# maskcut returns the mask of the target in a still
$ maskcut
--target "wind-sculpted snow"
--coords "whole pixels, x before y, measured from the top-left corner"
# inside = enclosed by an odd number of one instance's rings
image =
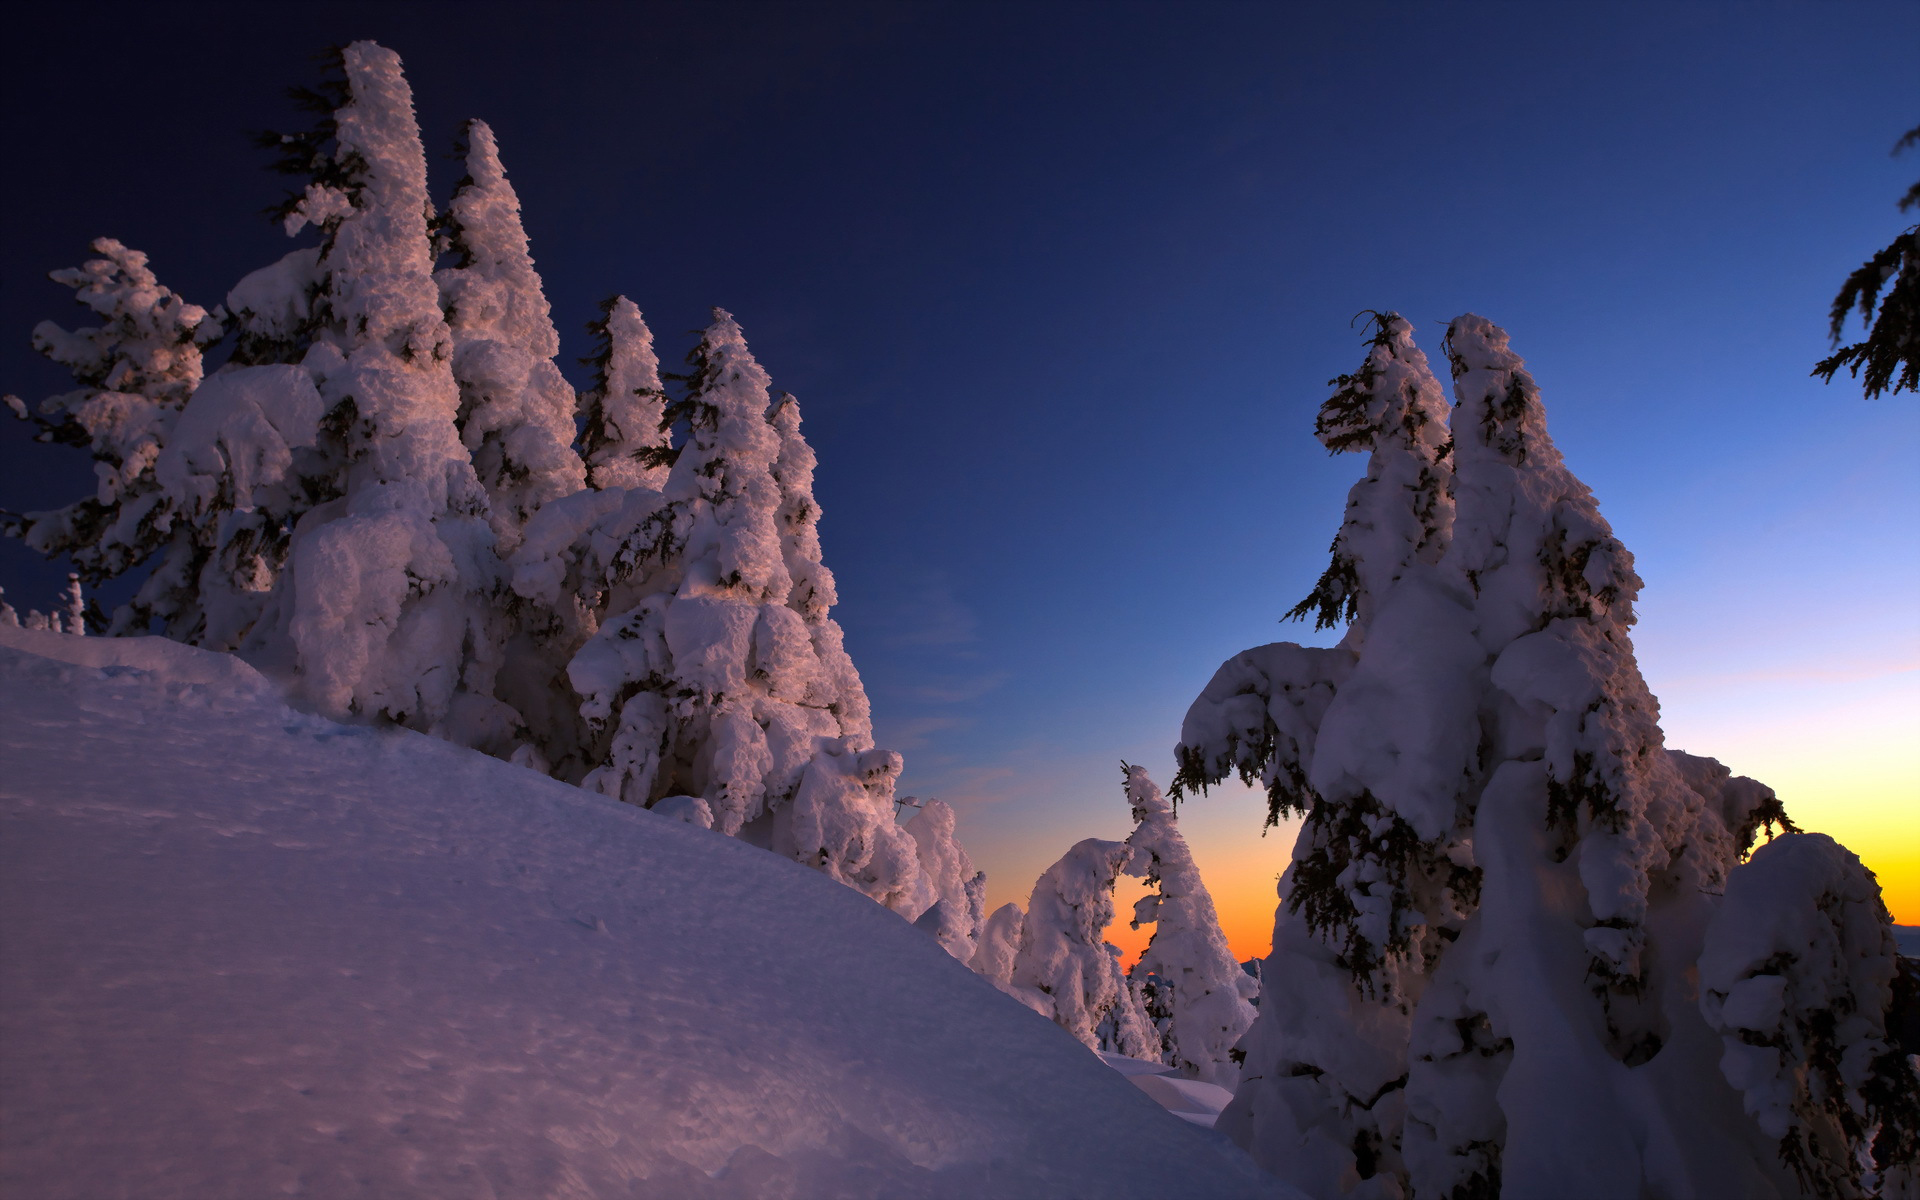
[[[9,628],[0,633],[0,882],[9,919],[0,970],[1,1192],[37,1200],[248,1200],[265,1195],[428,1197],[1127,1197],[1291,1195],[1240,1155],[1168,1113],[1050,1022],[1021,1008],[890,912],[800,866],[682,820],[651,814],[413,732],[341,726],[287,709],[237,660],[155,639],[81,639]]]

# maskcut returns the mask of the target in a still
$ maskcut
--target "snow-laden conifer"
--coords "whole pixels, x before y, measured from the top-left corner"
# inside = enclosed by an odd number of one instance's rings
[[[1453,520],[1447,398],[1423,354],[1413,343],[1411,324],[1394,312],[1368,314],[1374,330],[1368,356],[1357,371],[1330,381],[1337,390],[1321,407],[1314,432],[1331,453],[1369,451],[1368,474],[1350,490],[1345,518],[1331,548],[1332,561],[1309,596],[1287,614],[1294,619],[1312,614],[1319,629],[1347,624],[1362,632],[1372,616],[1371,606],[1412,562],[1436,563],[1446,548]]]
[[[284,211],[289,234],[313,225],[322,235],[312,266],[243,282],[269,311],[299,314],[272,328],[316,385],[323,405],[321,471],[339,495],[302,516],[272,599],[246,646],[250,657],[292,676],[299,695],[324,713],[380,715],[495,750],[511,743],[517,716],[491,698],[498,630],[488,627],[488,601],[499,576],[486,500],[456,426],[461,397],[452,371],[453,345],[434,280],[424,153],[398,55],[369,41],[344,49],[330,112],[314,132],[282,138],[288,166],[311,179]],[[262,307],[241,304],[250,335],[263,336]]]
[[[44,400],[37,416],[40,439],[89,449],[98,482],[95,494],[59,509],[5,517],[6,531],[46,556],[68,555],[85,579],[115,578],[161,554],[163,585],[174,576],[197,576],[211,539],[179,516],[180,497],[170,494],[156,475],[156,465],[179,417],[202,378],[202,347],[219,336],[220,322],[159,283],[144,254],[107,237],[90,245],[98,256],[78,268],[52,271],[51,278],[68,286],[101,324],[68,331],[48,320],[33,330],[34,348],[71,371],[79,388]],[[142,633],[156,615],[171,622],[189,602],[167,586],[149,586],[119,616],[116,627]]]
[[[984,910],[986,876],[975,868],[956,835],[956,814],[946,802],[929,798],[906,828],[914,843],[920,868],[937,899],[918,918],[915,923],[937,939],[955,958],[964,963],[972,959],[987,917]]]
[[[518,198],[501,165],[495,135],[485,122],[473,119],[464,129],[466,175],[457,185],[445,215],[443,233],[454,263],[435,274],[453,343],[452,369],[460,390],[458,425],[478,477],[488,495],[491,524],[502,556],[517,548],[525,524],[543,503],[585,487],[584,467],[574,449],[574,393],[554,361],[560,347],[546,295],[531,258]]]
[[[1244,1082],[1219,1124],[1276,1172],[1316,1194],[1459,1196],[1544,1193],[1575,1177],[1591,1196],[1793,1194],[1797,1186],[1716,1069],[1715,1037],[1695,1008],[1688,982],[1717,893],[1757,830],[1784,817],[1770,792],[1703,759],[1667,752],[1628,637],[1638,585],[1629,557],[1548,438],[1537,388],[1497,327],[1469,315],[1449,329],[1457,405],[1452,416],[1454,525],[1445,550],[1363,580],[1352,614],[1365,624],[1346,669],[1301,671],[1307,650],[1268,646],[1227,664],[1190,712],[1181,758],[1209,780],[1271,764],[1280,745],[1308,814],[1286,876],[1258,1016],[1247,1037]],[[1419,528],[1426,503],[1409,487],[1403,529]]]
[[[587,326],[596,339],[596,353],[588,360],[594,371],[593,383],[578,398],[584,422],[579,441],[593,488],[663,488],[673,456],[665,414],[668,399],[663,387],[652,335],[635,303],[624,296],[615,295],[602,304],[600,317]]]
[[[1240,1070],[1231,1053],[1257,1013],[1248,1001],[1258,988],[1230,952],[1213,902],[1177,823],[1174,809],[1141,766],[1126,767],[1125,792],[1137,826],[1126,842],[1133,852],[1126,874],[1143,876],[1153,891],[1136,903],[1131,926],[1154,925],[1151,940],[1132,972],[1136,981],[1152,975],[1165,992],[1151,1008],[1159,1045],[1156,1055],[1189,1077],[1231,1089],[1239,1082]]]
[[[869,702],[827,606],[832,600],[831,574],[820,564],[811,483],[813,456],[800,434],[797,404],[788,398],[770,409],[767,379],[729,313],[717,311],[690,359],[686,394],[667,413],[687,431],[660,493],[638,486],[624,494],[648,498],[611,515],[626,522],[604,572],[609,615],[567,667],[599,759],[583,785],[640,805],[675,792],[703,797],[712,808],[715,828],[808,864],[916,920],[935,904],[942,890],[921,863],[916,841],[896,820],[893,792],[900,756],[872,746]],[[795,573],[808,582],[796,596]]]
[[[1920,1191],[1920,1068],[1889,1027],[1900,970],[1891,925],[1874,876],[1848,850],[1821,834],[1790,834],[1766,844],[1727,880],[1725,899],[1708,928],[1700,964],[1700,1005],[1707,1022],[1722,1039],[1721,1069],[1766,1137],[1772,1139],[1808,1194],[1825,1197],[1904,1196]]]
[[[1117,949],[1105,941],[1104,933],[1114,916],[1113,886],[1135,853],[1126,843],[1087,839],[1075,844],[1036,881],[1020,928],[1019,947],[1007,985],[1011,992],[1090,1047],[1155,1061],[1160,1057],[1158,1041],[1138,999],[1120,969]]]

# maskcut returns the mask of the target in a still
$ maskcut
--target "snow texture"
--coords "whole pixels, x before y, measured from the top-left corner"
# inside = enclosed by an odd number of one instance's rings
[[[1128,766],[1124,787],[1137,828],[1126,842],[1133,852],[1125,872],[1143,877],[1154,890],[1136,904],[1131,925],[1153,924],[1153,936],[1131,973],[1136,986],[1148,976],[1154,977],[1154,992],[1145,1007],[1156,1028],[1160,1055],[1185,1077],[1230,1090],[1240,1082],[1240,1068],[1230,1055],[1256,1014],[1249,1001],[1259,988],[1231,953],[1211,897],[1176,822],[1174,810],[1141,766]]]
[[[0,734],[5,955],[0,955],[0,1191],[44,1200],[217,1200],[255,1196],[771,1198],[1294,1196],[1235,1151],[1168,1113],[1047,1021],[1020,1009],[895,917],[802,868],[692,825],[608,801],[473,752],[403,730],[340,725],[284,708],[257,674],[235,659],[158,639],[80,639],[8,628],[0,636]]]

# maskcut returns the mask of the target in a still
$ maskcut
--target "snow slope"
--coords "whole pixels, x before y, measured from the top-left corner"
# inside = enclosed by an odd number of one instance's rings
[[[1167,1112],[1057,1027],[999,992],[893,913],[798,863],[414,733],[344,726],[290,711],[238,660],[156,639],[88,639],[6,628],[0,646],[0,1194],[41,1199],[325,1197],[1120,1197],[1293,1195],[1216,1138]]]

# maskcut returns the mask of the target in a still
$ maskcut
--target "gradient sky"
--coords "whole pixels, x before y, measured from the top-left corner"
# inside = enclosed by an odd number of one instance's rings
[[[1506,325],[1543,387],[1553,435],[1630,549],[1646,582],[1636,646],[1673,744],[1775,785],[1802,825],[1837,835],[1878,871],[1897,920],[1920,924],[1920,401],[1807,379],[1826,347],[1824,311],[1843,276],[1908,222],[1894,206],[1920,165],[1887,152],[1920,118],[1920,5],[990,4],[412,6],[41,11],[0,46],[7,237],[0,241],[0,388],[37,399],[65,381],[25,345],[34,322],[80,316],[44,272],[77,263],[100,233],[148,251],[163,281],[203,305],[290,247],[258,212],[282,193],[246,132],[300,122],[282,96],[327,44],[372,36],[406,59],[442,196],[460,172],[444,155],[459,120],[479,115],[496,129],[572,363],[599,298],[626,291],[676,356],[713,303],[732,309],[777,383],[802,399],[849,645],[873,695],[879,741],[907,754],[904,790],[951,800],[995,904],[1015,898],[1075,839],[1127,833],[1119,761],[1143,762],[1165,783],[1182,712],[1222,659],[1252,644],[1312,635],[1276,621],[1314,582],[1361,458],[1328,458],[1310,434],[1327,379],[1360,363],[1357,309],[1401,310],[1436,358],[1443,321],[1472,310]],[[1182,817],[1239,954],[1264,953],[1291,830],[1259,836],[1263,805],[1236,787],[1184,806]],[[49,507],[91,487],[85,457],[31,444],[11,421],[0,427],[0,507]],[[4,542],[0,579],[17,605],[49,603],[61,571]]]

